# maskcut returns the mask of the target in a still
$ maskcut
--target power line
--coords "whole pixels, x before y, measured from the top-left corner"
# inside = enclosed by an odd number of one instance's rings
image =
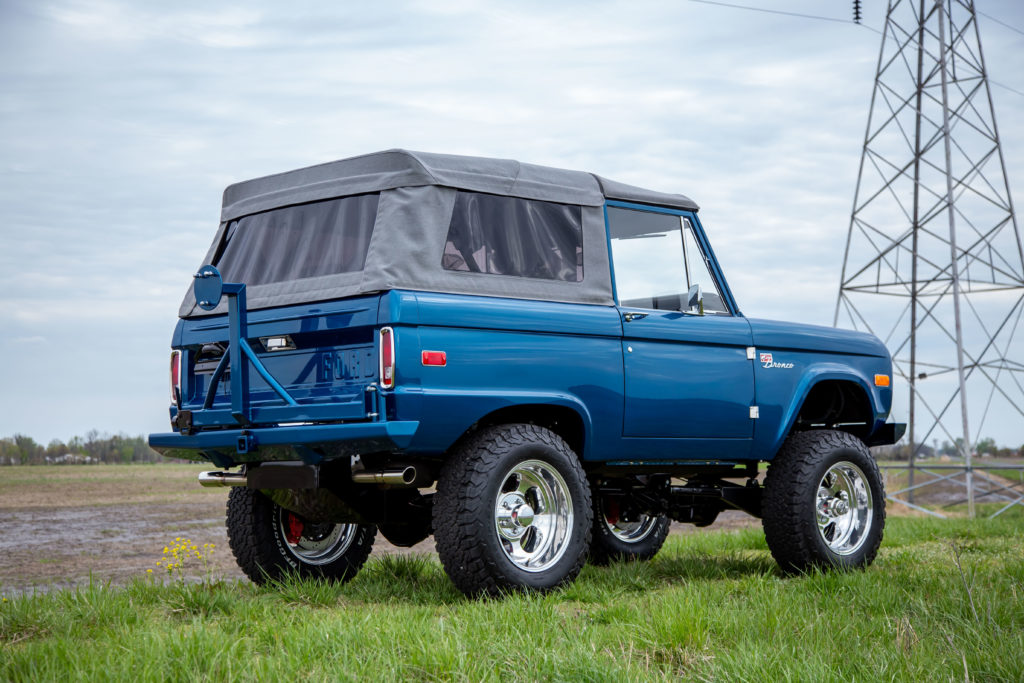
[[[981,15],[1009,29],[1022,35],[1024,35],[1024,31],[1021,30],[988,14],[977,10],[975,10],[977,14]]]
[[[689,0],[698,3],[759,12],[834,22],[834,23],[855,24],[868,29],[876,33],[881,34],[879,30],[855,20],[848,20],[818,15],[814,15],[743,5],[715,0]],[[976,14],[983,16],[1000,25],[1024,36],[1024,31],[982,11],[975,10]],[[855,7],[855,15],[859,13],[859,7]],[[1003,86],[1010,90],[1014,89]]]
[[[989,83],[1000,87],[1019,95],[1024,96],[1024,92],[999,82],[997,82],[989,78]]]
[[[756,7],[723,2],[716,0],[689,0],[692,2],[697,2],[703,4],[713,5],[737,9],[756,11],[766,13],[789,16],[834,22],[834,23],[851,24],[863,27],[881,35],[881,31],[866,25],[849,20],[817,15],[813,15]]]
[[[849,20],[817,15],[813,15],[742,5],[714,0],[690,0],[690,2],[719,6],[736,9],[747,10],[780,15],[819,20],[845,24],[853,24],[864,28],[881,35],[881,31],[865,24]],[[996,22],[1011,30],[1024,35],[1024,32],[987,14],[976,10],[976,13],[984,16],[991,20]],[[990,83],[1024,97],[1024,92],[999,82],[989,79]]]

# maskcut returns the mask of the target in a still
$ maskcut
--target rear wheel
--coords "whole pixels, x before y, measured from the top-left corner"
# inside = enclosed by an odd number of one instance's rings
[[[465,595],[496,594],[514,590],[548,590],[573,580],[584,564],[589,543],[592,513],[589,487],[575,454],[559,436],[544,428],[525,423],[487,428],[468,440],[447,462],[441,472],[434,501],[433,527],[438,554],[450,578]]]
[[[630,505],[629,500],[621,496],[595,495],[593,529],[590,553],[590,563],[604,565],[617,560],[648,560],[655,556],[662,546],[669,532],[670,520],[664,515],[655,515],[635,509]]]
[[[295,572],[304,577],[320,577],[336,581],[347,581],[357,573],[370,553],[376,532],[375,526],[311,521],[274,503],[258,491],[238,486],[230,491],[227,507],[227,529],[230,547],[240,567],[252,581],[258,584],[282,578],[286,573]]]
[[[789,437],[769,467],[762,503],[766,540],[774,558],[786,572],[802,572],[814,566],[848,568],[866,567],[874,560],[882,539],[885,518],[884,489],[877,465],[862,441],[849,433],[829,429],[797,433]]]

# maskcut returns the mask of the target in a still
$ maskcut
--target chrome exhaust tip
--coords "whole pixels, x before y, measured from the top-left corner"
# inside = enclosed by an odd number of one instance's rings
[[[219,470],[199,472],[198,481],[201,486],[213,488],[221,487],[242,486],[247,486],[247,475],[243,472],[235,472]]]
[[[418,473],[415,467],[410,465],[400,469],[376,471],[357,471],[352,473],[352,480],[355,483],[374,484],[384,484],[400,486],[412,486],[417,479]]]

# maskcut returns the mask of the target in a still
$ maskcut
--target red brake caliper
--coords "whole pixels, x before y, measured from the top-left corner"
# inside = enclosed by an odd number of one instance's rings
[[[297,545],[301,539],[304,528],[304,524],[301,518],[290,511],[286,512],[285,529],[286,540],[291,545]]]
[[[619,521],[620,513],[619,502],[613,498],[605,499],[605,516],[609,524],[615,525]]]

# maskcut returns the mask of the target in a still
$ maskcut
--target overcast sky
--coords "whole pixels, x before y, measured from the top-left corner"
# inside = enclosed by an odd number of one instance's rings
[[[687,2],[475,2],[452,0],[361,3],[251,3],[0,0],[0,437],[24,432],[43,442],[88,431],[135,434],[167,430],[167,358],[178,305],[214,235],[223,187],[238,180],[392,147],[500,157],[600,173],[613,179],[692,196],[740,305],[747,315],[831,325],[880,36],[866,27]],[[1024,92],[1024,36],[979,17],[991,79]],[[1024,95],[992,87],[1012,188],[1024,188]],[[849,19],[849,0],[742,0],[742,4]],[[1017,28],[1024,28],[1024,5],[1017,0],[979,0],[979,9]],[[879,30],[884,22],[884,1],[865,0],[865,23]],[[1006,443],[1023,441],[1021,424],[1005,424],[992,434]]]

